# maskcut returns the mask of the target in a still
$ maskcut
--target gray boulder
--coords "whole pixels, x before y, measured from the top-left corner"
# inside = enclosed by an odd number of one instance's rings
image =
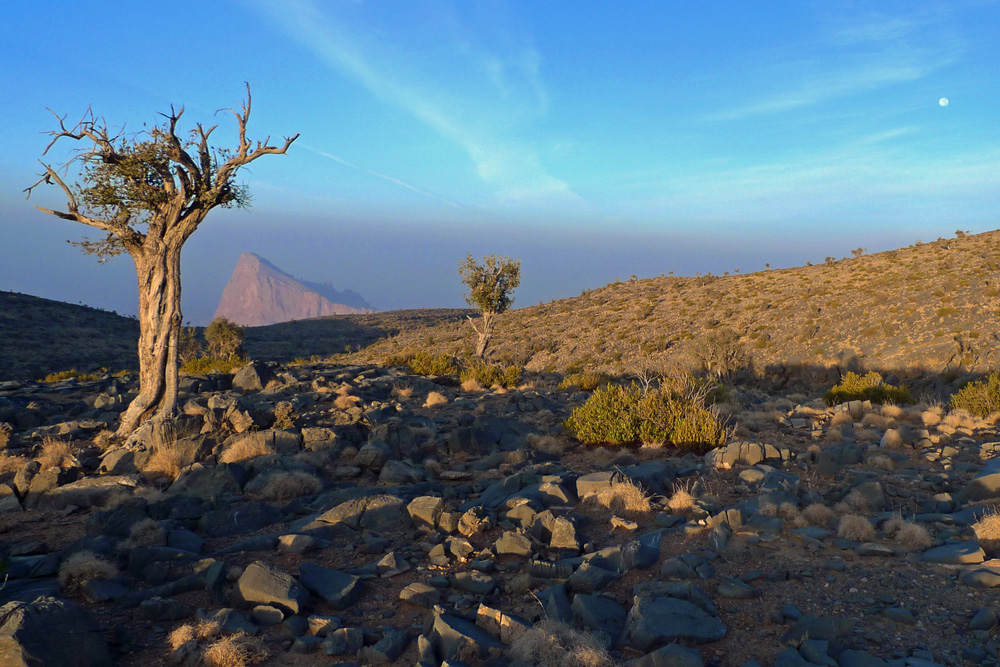
[[[628,644],[642,651],[648,651],[666,644],[680,642],[708,643],[722,639],[726,633],[726,628],[716,616],[710,615],[694,604],[685,600],[667,597],[652,599],[637,597],[633,606],[628,615]]]
[[[309,562],[303,562],[300,567],[299,580],[309,591],[325,600],[332,608],[340,610],[347,609],[357,602],[361,595],[364,585],[358,577],[336,570],[319,566]]]
[[[298,614],[307,599],[309,594],[305,587],[297,581],[289,574],[260,561],[257,561],[248,566],[237,582],[234,592],[234,597],[249,606],[270,605],[291,614]]]
[[[41,597],[29,603],[11,602],[0,608],[0,663],[6,667],[110,667],[114,664],[107,643],[98,624],[86,610],[70,602],[52,597]]]

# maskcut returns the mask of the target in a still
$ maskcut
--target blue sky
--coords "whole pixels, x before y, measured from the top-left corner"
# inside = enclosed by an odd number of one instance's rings
[[[451,306],[463,303],[457,264],[467,253],[512,255],[522,259],[523,275],[516,306],[569,296],[618,278],[788,266],[846,254],[859,245],[874,251],[950,235],[959,228],[976,232],[995,228],[1000,197],[1000,93],[995,81],[1000,55],[1000,9],[996,2],[880,3],[744,2],[399,2],[300,0],[194,3],[89,3],[82,13],[77,3],[40,1],[7,8],[0,31],[0,127],[4,127],[0,165],[0,288],[135,313],[134,273],[127,257],[100,266],[63,242],[87,230],[37,213],[31,204],[59,205],[58,192],[40,192],[28,202],[20,191],[32,183],[52,120],[45,107],[75,119],[89,106],[113,124],[139,129],[173,104],[185,107],[188,119],[209,122],[217,109],[239,104],[247,80],[254,94],[251,137],[302,134],[285,157],[265,157],[242,174],[254,194],[253,210],[214,212],[189,242],[183,256],[185,316],[206,323],[240,252],[255,251],[296,276],[358,291],[380,308]],[[220,145],[231,141],[233,127],[223,115],[215,136]]]

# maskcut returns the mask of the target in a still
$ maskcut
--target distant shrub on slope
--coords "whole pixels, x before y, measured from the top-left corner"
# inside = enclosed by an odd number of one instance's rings
[[[848,372],[842,377],[841,382],[830,389],[824,396],[825,402],[829,405],[834,405],[853,400],[868,400],[874,403],[912,404],[913,400],[907,388],[883,383],[882,376],[874,370],[863,376],[853,372]]]
[[[952,396],[950,404],[953,409],[963,409],[979,417],[984,418],[1000,411],[1000,374],[992,373],[986,380],[970,383]]]

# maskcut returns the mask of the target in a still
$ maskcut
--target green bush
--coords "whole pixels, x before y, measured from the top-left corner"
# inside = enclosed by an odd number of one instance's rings
[[[461,371],[460,378],[463,382],[473,380],[483,387],[500,386],[506,388],[512,388],[519,385],[523,370],[522,366],[512,364],[504,365],[489,364],[475,359]]]
[[[834,405],[853,400],[868,400],[874,403],[912,404],[913,400],[908,389],[883,383],[881,375],[873,370],[863,376],[853,372],[848,372],[842,377],[841,382],[830,389],[824,396],[825,402],[829,405]]]
[[[976,416],[984,418],[1000,411],[1000,374],[992,373],[986,380],[969,383],[951,397],[950,405],[954,409],[963,409]]]
[[[641,425],[635,409],[642,397],[642,390],[634,385],[623,387],[619,385],[610,385],[596,390],[582,406],[574,410],[570,416],[564,423],[564,430],[585,444],[604,444],[617,445],[632,444],[638,441],[639,431]]]
[[[82,373],[74,369],[47,374],[40,382],[53,383],[71,379],[75,379],[82,382],[93,381],[100,379],[101,375],[97,373]]]
[[[458,374],[458,368],[453,362],[452,357],[447,354],[432,355],[424,350],[413,355],[406,363],[411,374],[417,375],[434,376],[451,376]]]
[[[208,345],[208,356],[213,358],[226,359],[237,359],[243,356],[242,346],[245,334],[245,327],[235,324],[222,316],[213,320],[203,332]]]
[[[563,390],[576,389],[586,391],[593,391],[598,388],[608,385],[613,378],[610,374],[599,372],[586,371],[567,374],[558,386],[558,390]]]
[[[180,366],[179,370],[181,374],[192,375],[197,375],[213,373],[231,373],[249,363],[249,359],[237,357],[225,359],[209,356],[199,358],[189,361]]]
[[[575,410],[563,425],[566,432],[586,444],[623,445],[643,443],[655,445],[671,445],[681,450],[701,453],[725,444],[730,433],[716,411],[705,403],[706,393],[690,382],[674,381],[646,391],[634,384],[627,387],[612,385],[597,389],[583,406]]]

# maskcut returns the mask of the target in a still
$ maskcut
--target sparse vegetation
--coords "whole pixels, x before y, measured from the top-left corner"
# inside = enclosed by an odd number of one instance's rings
[[[621,445],[642,443],[660,445],[671,445],[685,451],[703,452],[726,443],[730,433],[713,407],[707,405],[703,386],[689,379],[666,382],[655,388],[643,389],[634,384],[627,387],[612,385],[596,390],[584,405],[574,411],[564,425],[566,432],[587,444]]]
[[[511,645],[511,655],[525,664],[541,667],[615,667],[611,657],[591,633],[578,631],[566,624],[556,621],[545,620],[519,635]]]
[[[461,382],[473,381],[482,387],[492,387],[497,386],[507,388],[512,388],[518,386],[523,371],[523,367],[511,364],[506,365],[490,364],[478,359],[474,359],[463,368],[460,374]]]
[[[81,382],[95,381],[101,378],[99,373],[82,373],[75,368],[48,374],[39,382],[50,383],[54,383],[64,381],[70,379],[74,379]]]
[[[221,360],[228,360],[245,357],[242,348],[245,335],[245,327],[231,322],[226,317],[220,317],[213,320],[204,331],[204,336],[207,343],[209,356]]]
[[[591,391],[607,385],[613,380],[613,376],[607,373],[588,371],[582,371],[567,374],[558,385],[558,389],[563,390],[574,389],[584,391]]]
[[[913,400],[908,389],[884,383],[881,374],[875,371],[871,371],[864,376],[850,371],[843,375],[841,381],[824,394],[824,399],[828,405],[835,405],[854,400],[866,400],[876,403],[911,404]]]
[[[969,383],[952,396],[950,404],[953,409],[963,409],[978,417],[985,418],[1000,411],[1000,373],[991,373],[986,380]]]
[[[118,570],[112,563],[89,551],[81,551],[70,556],[60,565],[58,576],[60,584],[66,589],[77,589],[88,581],[112,579],[118,575]]]
[[[485,257],[479,265],[470,253],[459,268],[463,283],[470,289],[465,298],[467,302],[481,311],[481,328],[476,327],[474,320],[470,317],[469,321],[478,336],[475,352],[476,357],[482,359],[493,335],[497,316],[505,312],[513,304],[512,292],[520,285],[520,262],[509,258],[492,255]]]

